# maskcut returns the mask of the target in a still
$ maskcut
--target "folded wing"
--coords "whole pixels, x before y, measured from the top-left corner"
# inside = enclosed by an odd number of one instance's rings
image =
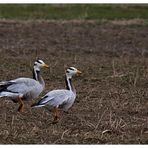
[[[72,96],[73,98],[73,93],[67,90],[63,90],[65,89],[61,90],[55,90],[51,91],[44,96],[43,96],[39,102],[32,105],[32,107],[41,107],[46,105],[47,104],[50,106],[57,107],[61,105],[66,103],[67,101],[68,103],[69,98],[70,100]]]
[[[39,84],[38,83],[38,82],[33,79],[27,78],[19,78],[14,80],[8,81],[6,81],[0,82],[0,97],[7,96],[13,96],[11,97],[16,96],[22,94],[22,95],[28,92],[34,87]]]

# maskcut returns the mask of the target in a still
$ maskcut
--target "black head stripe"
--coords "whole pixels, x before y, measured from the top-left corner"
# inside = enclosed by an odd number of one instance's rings
[[[37,60],[38,63],[42,64],[40,60]]]
[[[70,73],[67,69],[66,73]]]
[[[73,70],[75,69],[71,67],[67,69]]]

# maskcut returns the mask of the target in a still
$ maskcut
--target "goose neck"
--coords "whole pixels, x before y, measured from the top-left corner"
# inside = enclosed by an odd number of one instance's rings
[[[66,74],[65,77],[66,89],[71,91],[75,93],[75,89],[72,83],[72,77],[68,77]]]
[[[35,69],[34,67],[33,72],[33,79],[34,79],[40,83],[42,85],[44,86],[42,87],[45,87],[45,83],[41,75],[40,74],[40,69]]]

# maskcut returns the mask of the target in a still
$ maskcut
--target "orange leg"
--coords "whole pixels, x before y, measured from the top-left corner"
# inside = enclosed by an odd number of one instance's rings
[[[22,100],[22,97],[18,97],[18,101],[20,105],[18,109],[19,112],[23,112],[24,104]]]
[[[54,115],[54,118],[53,123],[57,123],[59,119],[59,111],[57,107],[54,107],[53,111]]]

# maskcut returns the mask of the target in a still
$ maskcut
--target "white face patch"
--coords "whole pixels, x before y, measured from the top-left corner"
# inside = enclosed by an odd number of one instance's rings
[[[67,69],[66,72],[67,75],[71,76],[77,73],[77,69],[73,67],[71,67]]]
[[[37,70],[39,68],[42,67],[43,64],[46,64],[41,60],[36,60],[34,64],[34,68],[35,66]]]

